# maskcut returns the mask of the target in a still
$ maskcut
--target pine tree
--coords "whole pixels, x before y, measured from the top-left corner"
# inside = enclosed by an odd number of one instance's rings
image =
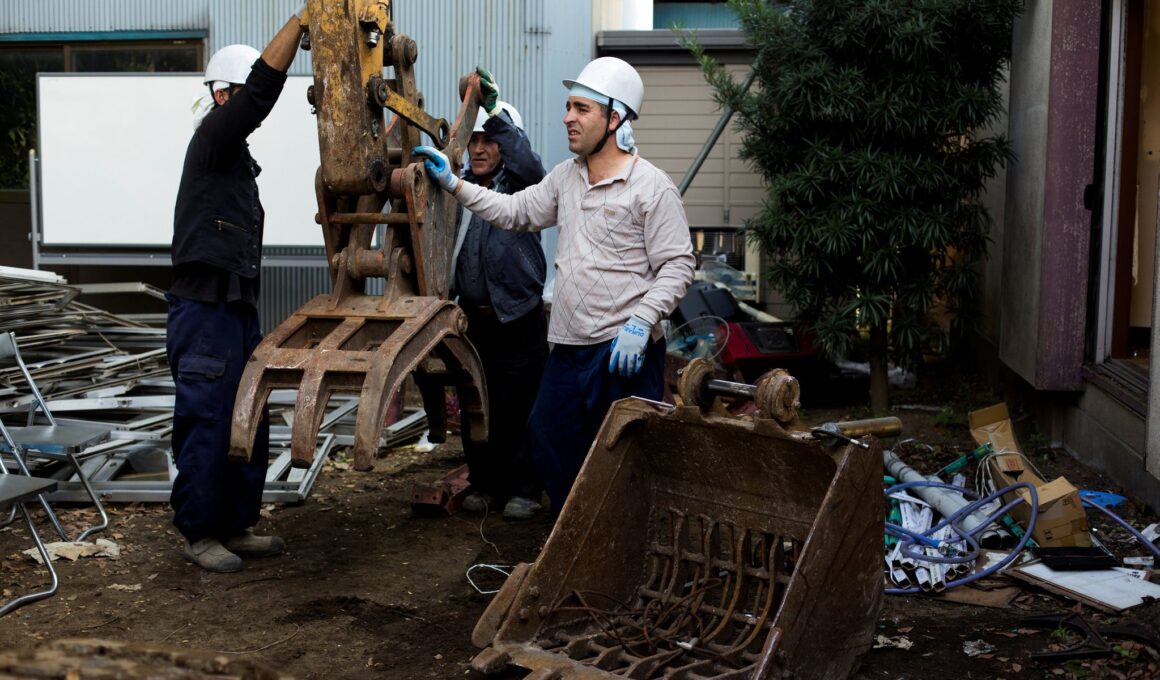
[[[952,317],[950,340],[972,322],[978,265],[986,255],[991,217],[978,199],[988,178],[1012,156],[1003,136],[982,137],[983,131],[1003,113],[1000,86],[1011,54],[1012,25],[1023,4],[1015,0],[729,0],[751,45],[756,49],[754,86],[747,91],[690,38],[685,42],[697,55],[719,103],[734,108],[743,140],[741,155],[764,177],[768,193],[759,212],[745,227],[772,263],[768,276],[829,356],[844,356],[857,343],[866,342],[871,365],[871,405],[878,414],[888,407],[887,360],[915,367],[926,350],[949,339],[932,314],[937,304]]]

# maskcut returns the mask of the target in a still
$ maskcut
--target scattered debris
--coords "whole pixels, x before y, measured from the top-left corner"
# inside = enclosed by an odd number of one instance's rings
[[[1000,403],[987,408],[974,411],[969,414],[971,434],[978,444],[990,443],[994,453],[987,458],[982,470],[983,475],[990,478],[994,487],[1008,487],[1021,482],[1029,483],[1035,487],[1038,500],[1038,510],[1032,535],[1038,545],[1046,547],[1086,547],[1091,545],[1087,521],[1078,490],[1062,476],[1048,483],[1040,477],[1021,452],[1014,435],[1006,404]],[[1015,521],[1023,527],[1028,527],[1031,517],[1030,496],[1026,490],[1008,492],[1004,497],[1008,503],[1017,497],[1025,501],[1013,507],[1010,512]]]
[[[1041,563],[1019,566],[1011,570],[1011,575],[1055,593],[1064,596],[1105,612],[1116,613],[1144,603],[1147,598],[1160,599],[1160,586],[1112,569],[1088,571],[1056,571]]]
[[[59,541],[45,544],[51,560],[55,561],[62,558],[71,561],[75,561],[83,557],[106,557],[117,560],[120,556],[121,549],[115,542],[98,537],[95,542],[69,542]],[[32,548],[21,552],[33,559],[38,563],[43,564],[43,558],[37,548]]]
[[[990,654],[996,650],[995,646],[983,640],[980,639],[976,640],[963,642],[963,650],[966,655],[970,657],[975,657]]]
[[[909,650],[915,645],[910,639],[905,636],[890,637],[881,634],[876,636],[875,642],[873,648],[877,649],[890,647],[905,650]]]
[[[169,441],[173,426],[174,388],[166,358],[164,314],[116,315],[78,301],[86,295],[109,293],[140,294],[164,300],[164,292],[144,283],[73,285],[52,272],[0,267],[0,332],[12,331],[35,382],[40,386],[50,410],[71,424],[111,427],[111,437],[78,453],[96,492],[106,501],[167,503],[175,473]],[[268,400],[273,417],[270,436],[270,457],[263,499],[268,502],[299,502],[305,499],[331,450],[353,444],[357,395],[338,395],[330,399],[319,432],[312,467],[299,469],[291,464],[290,442],[296,390],[274,390]],[[15,368],[0,367],[0,417],[21,418],[32,398]],[[379,441],[385,450],[418,438],[428,425],[422,409],[384,427]],[[82,502],[88,499],[77,476],[62,475],[57,490],[48,496],[51,501]],[[54,476],[61,464],[46,460],[33,468],[33,475]]]

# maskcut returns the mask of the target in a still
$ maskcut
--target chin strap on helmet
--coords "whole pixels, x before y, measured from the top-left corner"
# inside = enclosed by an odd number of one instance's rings
[[[610,137],[615,136],[620,127],[627,121],[627,115],[617,110],[620,117],[615,128],[608,130],[608,122],[611,122],[611,113],[615,110],[613,105],[616,100],[609,98],[607,103],[605,116],[606,118],[605,133],[599,142],[589,154],[595,154],[600,152]]]

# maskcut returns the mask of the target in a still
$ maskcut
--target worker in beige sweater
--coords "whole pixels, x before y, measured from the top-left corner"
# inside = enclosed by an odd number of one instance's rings
[[[589,63],[575,80],[563,81],[569,91],[564,120],[570,149],[577,157],[558,164],[540,183],[508,196],[465,182],[451,172],[446,156],[432,147],[416,147],[431,178],[472,212],[498,227],[522,232],[558,225],[555,292],[547,339],[554,343],[528,423],[533,456],[555,512],[559,513],[611,402],[631,395],[660,401],[664,386],[664,342],[659,322],[674,310],[693,279],[695,260],[681,196],[668,175],[636,153],[630,122],[641,110],[644,85],[637,71],[620,59],[604,56]]]

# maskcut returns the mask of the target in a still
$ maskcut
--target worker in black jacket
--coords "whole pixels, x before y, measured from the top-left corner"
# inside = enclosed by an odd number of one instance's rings
[[[243,367],[262,337],[257,310],[264,216],[256,181],[260,169],[251,156],[246,140],[271,111],[280,95],[301,34],[299,12],[285,24],[261,54],[247,45],[231,45],[218,50],[208,62],[205,77],[212,99],[188,146],[176,202],[172,251],[175,277],[168,296],[167,353],[176,391],[172,444],[178,474],[171,495],[175,525],[185,539],[184,553],[189,560],[212,572],[232,572],[242,568],[241,556],[279,555],[286,545],[280,537],[254,535],[268,461],[268,415],[263,415],[249,463],[241,464],[228,461],[232,411]]]
[[[542,490],[525,439],[527,422],[547,357],[547,327],[542,298],[547,267],[538,232],[516,232],[496,228],[460,206],[455,252],[453,290],[468,319],[467,337],[479,352],[488,387],[489,435],[487,443],[475,443],[466,434],[467,420],[463,420],[463,441],[473,493],[464,500],[463,509],[474,512],[503,509],[505,519],[528,519],[541,509],[539,501]],[[489,73],[480,70],[483,102],[468,149],[468,165],[463,179],[508,195],[540,182],[546,174],[539,156],[532,150],[517,109],[501,100]]]

